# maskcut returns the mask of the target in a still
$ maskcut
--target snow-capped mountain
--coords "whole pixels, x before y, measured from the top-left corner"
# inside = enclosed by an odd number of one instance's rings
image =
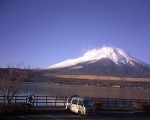
[[[134,63],[146,64],[128,55],[126,52],[119,48],[109,47],[103,47],[101,48],[95,49],[87,51],[83,56],[76,59],[69,59],[65,61],[59,63],[51,66],[47,68],[53,69],[58,68],[70,67],[75,65],[79,63],[90,62],[95,62],[105,58],[107,58],[111,60],[116,64],[118,65],[119,64],[129,64],[134,66],[136,64]]]
[[[150,68],[149,64],[147,64],[131,56],[121,49],[120,48],[108,47],[101,47],[103,48],[93,49],[88,51],[81,57],[74,59],[69,59],[67,60],[51,66],[46,69],[55,73],[62,74],[84,74],[103,75],[124,76],[140,76],[145,77],[150,76]]]

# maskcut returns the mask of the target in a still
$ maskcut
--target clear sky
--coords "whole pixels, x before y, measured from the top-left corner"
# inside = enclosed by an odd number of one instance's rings
[[[104,46],[112,46],[116,47],[121,48],[134,57],[140,60],[150,64],[150,0],[0,0],[0,63],[0,67],[6,67],[6,65],[10,63],[17,64],[21,63],[29,66],[33,68],[39,67],[40,68],[45,68],[49,66],[65,60],[70,59],[76,58],[82,56],[85,50],[94,48],[98,48]]]

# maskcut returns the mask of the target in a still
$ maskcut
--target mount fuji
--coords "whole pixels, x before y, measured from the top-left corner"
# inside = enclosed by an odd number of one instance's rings
[[[123,50],[119,48],[111,47],[103,47],[101,48],[93,49],[88,51],[81,57],[74,59],[69,59],[67,60],[48,67],[47,69],[50,73],[51,72],[58,74],[79,74],[98,75],[117,76],[121,76],[140,77],[150,77],[150,65],[139,60],[133,57],[128,54]]]

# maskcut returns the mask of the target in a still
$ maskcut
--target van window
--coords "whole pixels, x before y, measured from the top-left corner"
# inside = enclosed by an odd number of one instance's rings
[[[83,102],[80,100],[79,99],[78,105],[79,105],[83,106]]]
[[[72,104],[77,104],[77,101],[79,100],[73,99]]]

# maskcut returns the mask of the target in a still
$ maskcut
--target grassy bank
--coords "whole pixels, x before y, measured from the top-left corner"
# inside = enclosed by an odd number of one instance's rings
[[[113,80],[117,81],[115,80],[120,81],[131,81],[146,82],[150,82],[150,78],[137,78],[123,77],[116,77],[106,76],[102,76],[88,75],[53,75],[54,77],[63,78],[72,78],[79,79],[94,80]]]

